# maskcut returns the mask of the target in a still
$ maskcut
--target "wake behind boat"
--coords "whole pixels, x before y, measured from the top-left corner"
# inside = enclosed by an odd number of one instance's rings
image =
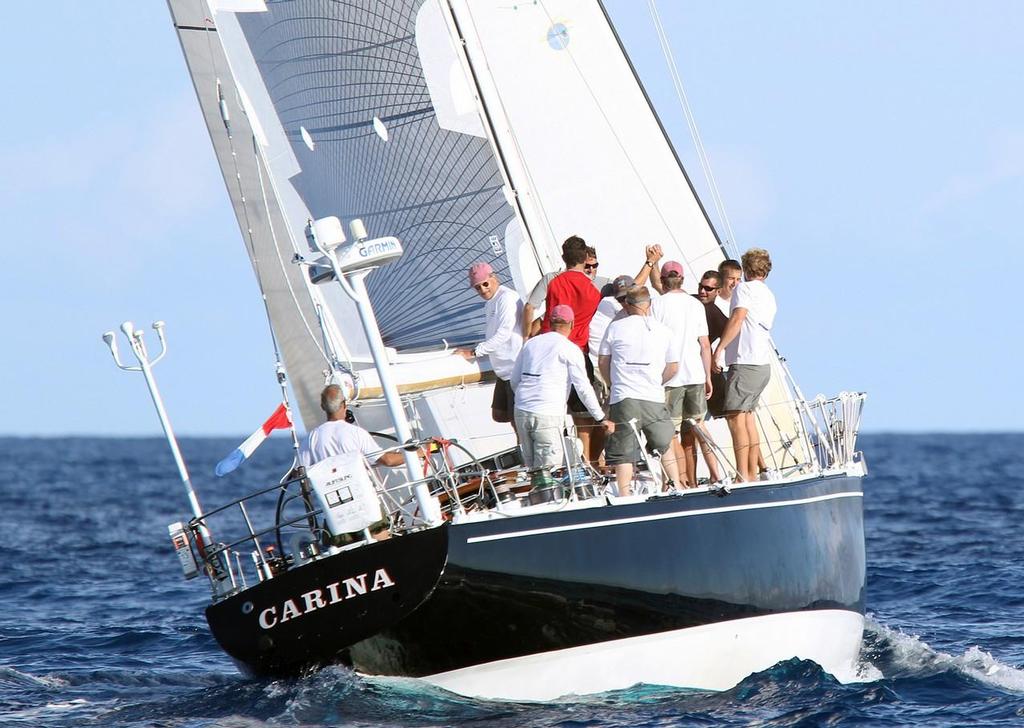
[[[692,281],[727,257],[599,2],[581,0],[522,3],[421,0],[353,3],[168,0],[281,354],[277,373],[287,402],[285,371],[307,429],[318,423],[317,400],[325,382],[346,382],[354,416],[404,468],[386,477],[352,457],[295,467],[284,480],[209,512],[200,508],[156,390],[141,331],[123,327],[149,385],[190,496],[194,518],[170,528],[186,576],[206,573],[213,593],[206,617],[219,644],[248,673],[280,675],[339,661],[366,673],[418,677],[466,695],[538,700],[625,687],[641,682],[720,690],[791,656],[814,660],[840,678],[854,672],[863,628],[865,570],[861,480],[866,471],[855,447],[863,394],[805,400],[779,356],[772,360],[770,381],[756,412],[770,477],[764,482],[707,484],[689,490],[664,489],[655,462],[640,462],[633,495],[620,497],[605,474],[590,467],[575,445],[570,420],[564,462],[551,481],[537,484],[521,466],[512,431],[489,418],[493,373],[451,349],[482,340],[483,312],[462,276],[471,262],[483,260],[523,298],[543,274],[558,270],[560,241],[585,224],[609,271],[630,271],[637,241],[660,241]],[[723,424],[715,419],[706,436],[723,473],[736,473]]]

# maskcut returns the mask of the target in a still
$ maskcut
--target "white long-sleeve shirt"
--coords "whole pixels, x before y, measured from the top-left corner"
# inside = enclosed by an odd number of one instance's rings
[[[488,356],[494,374],[504,380],[508,381],[517,356],[522,346],[521,323],[523,304],[516,292],[501,284],[492,298],[485,302],[485,333],[486,339],[475,347],[474,354],[478,357]]]
[[[560,333],[553,331],[528,339],[514,365],[510,381],[515,392],[515,409],[534,414],[556,416],[565,415],[570,386],[574,386],[581,401],[595,420],[604,420],[604,414],[593,388],[586,375],[584,356],[581,349]]]

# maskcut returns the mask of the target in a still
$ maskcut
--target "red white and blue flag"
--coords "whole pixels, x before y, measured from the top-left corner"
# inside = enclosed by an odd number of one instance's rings
[[[221,477],[233,471],[253,453],[264,441],[272,431],[279,429],[289,429],[292,425],[288,410],[282,403],[258,430],[257,430],[229,455],[218,463],[215,469],[215,475]]]

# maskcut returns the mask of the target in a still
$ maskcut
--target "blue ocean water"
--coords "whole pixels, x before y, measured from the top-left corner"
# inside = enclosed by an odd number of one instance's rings
[[[164,441],[155,439],[0,439],[0,726],[445,726],[466,723],[482,726],[861,725],[1024,725],[1024,543],[1016,531],[1024,505],[1024,435],[862,436],[861,444],[872,472],[865,484],[869,624],[862,654],[863,682],[841,685],[810,662],[791,661],[750,677],[727,693],[713,693],[649,686],[546,704],[491,702],[462,698],[411,680],[366,678],[335,667],[296,680],[248,680],[240,676],[209,635],[202,614],[208,596],[203,580],[183,581],[165,526],[188,515],[187,503]],[[288,441],[270,440],[243,469],[246,477],[212,478],[213,464],[237,445],[238,440],[196,439],[181,443],[206,507],[230,500],[255,484],[273,483],[291,457]]]

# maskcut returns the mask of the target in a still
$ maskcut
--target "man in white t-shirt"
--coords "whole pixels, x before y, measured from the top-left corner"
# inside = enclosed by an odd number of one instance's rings
[[[499,423],[511,423],[514,429],[514,393],[509,381],[512,368],[522,346],[521,322],[523,311],[523,304],[516,291],[499,284],[491,266],[485,262],[479,262],[472,265],[468,271],[469,283],[485,301],[485,340],[472,349],[456,349],[456,353],[469,360],[475,357],[487,357],[496,378],[492,400],[492,419]]]
[[[552,330],[529,339],[518,356],[511,375],[511,383],[516,393],[515,417],[524,463],[533,473],[535,482],[564,460],[562,432],[565,424],[566,404],[570,389],[574,387],[579,398],[595,422],[609,432],[614,431],[614,425],[606,419],[596,394],[587,376],[583,351],[568,339],[574,323],[574,312],[570,306],[563,304],[554,307],[550,317]]]
[[[768,251],[753,247],[741,257],[745,281],[736,286],[733,296],[730,317],[713,354],[715,361],[724,350],[724,360],[729,369],[724,407],[740,478],[748,482],[755,481],[761,456],[759,437],[754,413],[761,394],[769,382],[773,349],[770,334],[777,310],[775,297],[764,282],[772,267]]]
[[[707,413],[707,401],[713,392],[710,374],[710,350],[706,313],[703,304],[683,291],[684,272],[682,265],[675,261],[668,261],[661,267],[660,274],[663,295],[651,303],[651,316],[670,329],[677,338],[679,365],[677,373],[665,385],[665,401],[671,417],[681,437],[681,449],[685,471],[684,485],[696,487],[696,437],[689,422],[701,423]]]
[[[733,259],[726,259],[720,263],[718,267],[721,283],[715,303],[727,316],[730,314],[732,296],[735,289],[742,279],[742,267],[740,263]]]
[[[347,405],[345,395],[341,386],[332,383],[323,389],[321,395],[321,408],[327,416],[327,421],[312,430],[308,433],[306,445],[300,452],[300,461],[304,466],[309,467],[329,457],[352,452],[362,453],[369,465],[383,465],[391,467],[398,467],[404,465],[404,456],[396,451],[381,452],[381,448],[366,430],[346,421]]]
[[[634,461],[639,457],[639,445],[630,422],[635,420],[636,429],[644,433],[649,451],[662,453],[662,466],[673,484],[680,482],[676,458],[672,445],[675,432],[664,400],[664,383],[670,380],[678,370],[679,348],[671,331],[650,316],[650,293],[645,287],[631,288],[625,298],[626,317],[611,321],[601,345],[598,367],[610,385],[609,416],[616,428],[609,438],[606,449],[606,462],[615,466],[616,479],[620,495],[630,495]]]

